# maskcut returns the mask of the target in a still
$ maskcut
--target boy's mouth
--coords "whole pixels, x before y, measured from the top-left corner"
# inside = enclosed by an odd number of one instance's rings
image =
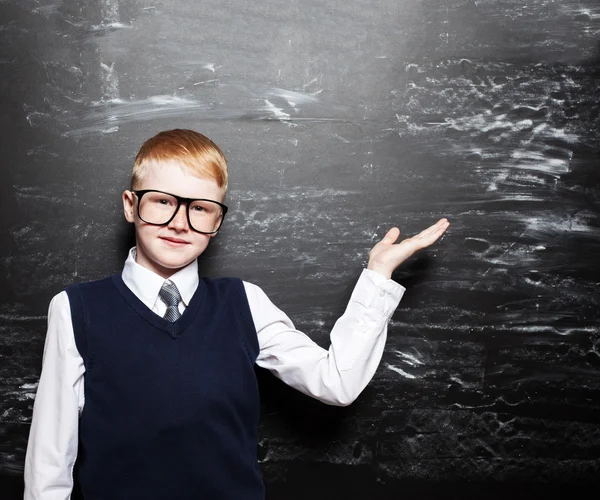
[[[190,243],[186,241],[178,238],[168,237],[160,237],[162,240],[171,245],[178,246],[186,245]]]

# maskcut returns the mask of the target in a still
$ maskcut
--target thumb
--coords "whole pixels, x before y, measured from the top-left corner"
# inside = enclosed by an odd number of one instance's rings
[[[388,230],[386,234],[381,241],[382,243],[391,244],[389,245],[394,244],[400,235],[400,229],[396,227],[393,227],[389,230]]]

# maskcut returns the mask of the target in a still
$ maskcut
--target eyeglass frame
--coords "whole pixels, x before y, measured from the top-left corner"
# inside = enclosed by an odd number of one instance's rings
[[[189,198],[183,197],[170,193],[158,190],[150,189],[146,190],[131,190],[131,192],[135,194],[138,199],[137,209],[138,217],[147,224],[158,226],[164,226],[170,224],[179,211],[182,202],[185,203],[186,209],[185,211],[188,224],[190,229],[201,234],[214,234],[218,232],[224,220],[225,216],[228,211],[228,207],[222,203],[210,199],[196,198]],[[144,195],[150,192],[155,192],[171,196],[177,200],[177,206],[172,216],[165,223],[155,223],[149,222],[142,218],[140,211],[141,200]],[[200,231],[193,227],[190,219],[189,210],[190,204],[195,201],[206,201],[214,203],[221,207],[222,211],[221,221],[217,229],[211,232]]]

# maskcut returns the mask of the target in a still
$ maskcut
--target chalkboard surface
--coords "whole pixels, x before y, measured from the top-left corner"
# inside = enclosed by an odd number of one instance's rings
[[[270,498],[556,498],[600,478],[600,169],[600,7],[596,0],[294,0],[289,1],[97,0],[7,0],[0,2],[0,124],[2,151],[0,281],[0,497],[19,498],[27,436],[40,368],[48,301],[68,284],[102,277],[120,269],[133,237],[121,214],[120,194],[127,186],[134,154],[144,140],[162,129],[196,128],[219,144],[228,156],[231,175],[227,224],[200,261],[204,275],[234,275],[260,285],[297,325],[323,346],[328,346],[328,331],[343,309],[371,246],[394,224],[409,236],[445,215],[453,223],[446,237],[406,264],[393,277],[409,289],[390,323],[388,344],[378,372],[357,403],[345,409],[327,407],[288,389],[268,374],[259,373],[263,403],[259,455]]]

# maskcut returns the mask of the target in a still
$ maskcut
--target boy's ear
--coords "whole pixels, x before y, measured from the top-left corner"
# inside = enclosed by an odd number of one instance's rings
[[[122,195],[124,214],[126,220],[131,223],[135,223],[135,201],[134,197],[135,197],[134,193],[128,190],[125,190]]]

